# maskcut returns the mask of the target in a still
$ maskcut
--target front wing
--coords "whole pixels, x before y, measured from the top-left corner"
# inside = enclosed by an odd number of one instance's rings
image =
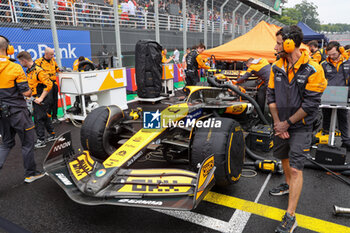
[[[181,210],[191,210],[197,206],[214,184],[214,156],[210,156],[202,163],[198,173],[180,169],[126,169],[120,168],[106,186],[97,193],[93,194],[87,190],[87,182],[91,182],[92,174],[103,176],[106,171],[102,168],[100,163],[92,159],[87,151],[70,159],[66,154],[72,150],[69,132],[62,135],[56,140],[44,162],[44,170],[67,194],[72,200],[78,203],[86,205],[101,205],[103,204],[139,207]]]

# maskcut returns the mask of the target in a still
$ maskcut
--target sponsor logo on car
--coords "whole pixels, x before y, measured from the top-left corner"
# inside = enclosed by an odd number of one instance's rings
[[[71,141],[67,141],[69,142],[65,142],[54,147],[53,152],[56,152],[70,146],[71,145]],[[60,141],[59,139],[58,141]]]
[[[59,178],[62,183],[67,186],[72,185],[73,185],[71,181],[70,183],[70,180],[62,173],[56,173],[54,174],[58,177],[56,178]]]
[[[163,202],[161,201],[157,201],[143,200],[127,199],[121,199],[117,201],[121,203],[135,204],[148,205],[159,206],[163,205]]]
[[[105,175],[106,173],[106,169],[101,169],[97,171],[96,174],[97,177],[101,177]]]

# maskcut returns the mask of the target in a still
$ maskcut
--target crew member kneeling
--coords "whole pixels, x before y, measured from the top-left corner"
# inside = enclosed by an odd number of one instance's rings
[[[0,171],[10,151],[15,145],[15,135],[18,134],[22,147],[23,164],[25,171],[25,182],[30,183],[44,176],[44,173],[37,172],[34,157],[34,125],[24,97],[30,97],[32,93],[30,89],[24,72],[21,66],[15,63],[11,62],[7,56],[14,53],[14,48],[9,44],[9,40],[1,35],[0,38],[0,116],[0,134],[2,138],[2,142],[0,142]]]
[[[295,26],[281,28],[276,34],[277,43],[275,49],[282,58],[275,62],[272,66],[267,93],[267,100],[274,123],[275,134],[273,155],[281,160],[285,176],[286,183],[280,185],[270,191],[270,195],[278,195],[289,194],[288,207],[281,224],[277,227],[276,232],[292,232],[297,225],[295,213],[303,184],[303,169],[306,158],[309,154],[312,140],[313,123],[316,117],[321,100],[322,94],[327,85],[323,70],[319,64],[311,60],[307,52],[299,49],[303,38],[303,34],[300,28]]]
[[[51,120],[51,116],[49,112],[51,101],[50,96],[48,95],[53,85],[50,79],[48,74],[40,67],[34,63],[30,54],[26,51],[22,51],[16,56],[23,67],[27,68],[26,72],[29,86],[32,91],[32,95],[35,99],[33,102],[33,109],[34,121],[36,128],[36,132],[38,138],[34,148],[41,148],[46,146],[45,133],[45,127],[49,135],[46,141],[53,141],[56,139],[54,129]]]
[[[198,72],[198,69],[202,68],[206,69],[210,69],[210,67],[205,65],[201,56],[200,55],[205,49],[205,45],[201,44],[197,45],[197,49],[193,50],[187,55],[186,60],[187,67],[186,76],[186,85],[191,86],[193,86],[197,84],[200,80]]]

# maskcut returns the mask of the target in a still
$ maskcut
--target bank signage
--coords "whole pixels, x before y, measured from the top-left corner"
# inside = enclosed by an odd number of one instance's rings
[[[51,30],[47,29],[32,29],[12,28],[8,28],[0,27],[0,35],[4,35],[8,38],[15,49],[15,54],[11,56],[15,58],[19,52],[26,51],[30,53],[34,60],[44,55],[45,48],[48,47],[54,48]],[[57,32],[62,62],[62,66],[68,67],[72,68],[74,61],[80,56],[89,57],[87,58],[91,59],[90,31],[59,30]]]

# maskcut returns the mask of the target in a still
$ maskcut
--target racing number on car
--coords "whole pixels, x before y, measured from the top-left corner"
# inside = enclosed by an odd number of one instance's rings
[[[171,190],[176,192],[180,190],[179,189],[174,187],[175,186],[162,186],[165,188],[159,188],[161,187],[157,184],[163,183],[161,184],[169,184],[169,181],[165,180],[157,180],[157,182],[153,183],[152,180],[148,180],[147,183],[149,183],[149,185],[147,184],[133,184],[132,189],[132,191],[145,191],[152,192],[156,191],[160,192],[164,191],[167,192],[171,191]],[[142,183],[146,183],[146,181],[147,180],[141,179],[134,179],[136,180],[132,180],[132,182]],[[178,183],[175,179],[172,184],[176,184]]]

